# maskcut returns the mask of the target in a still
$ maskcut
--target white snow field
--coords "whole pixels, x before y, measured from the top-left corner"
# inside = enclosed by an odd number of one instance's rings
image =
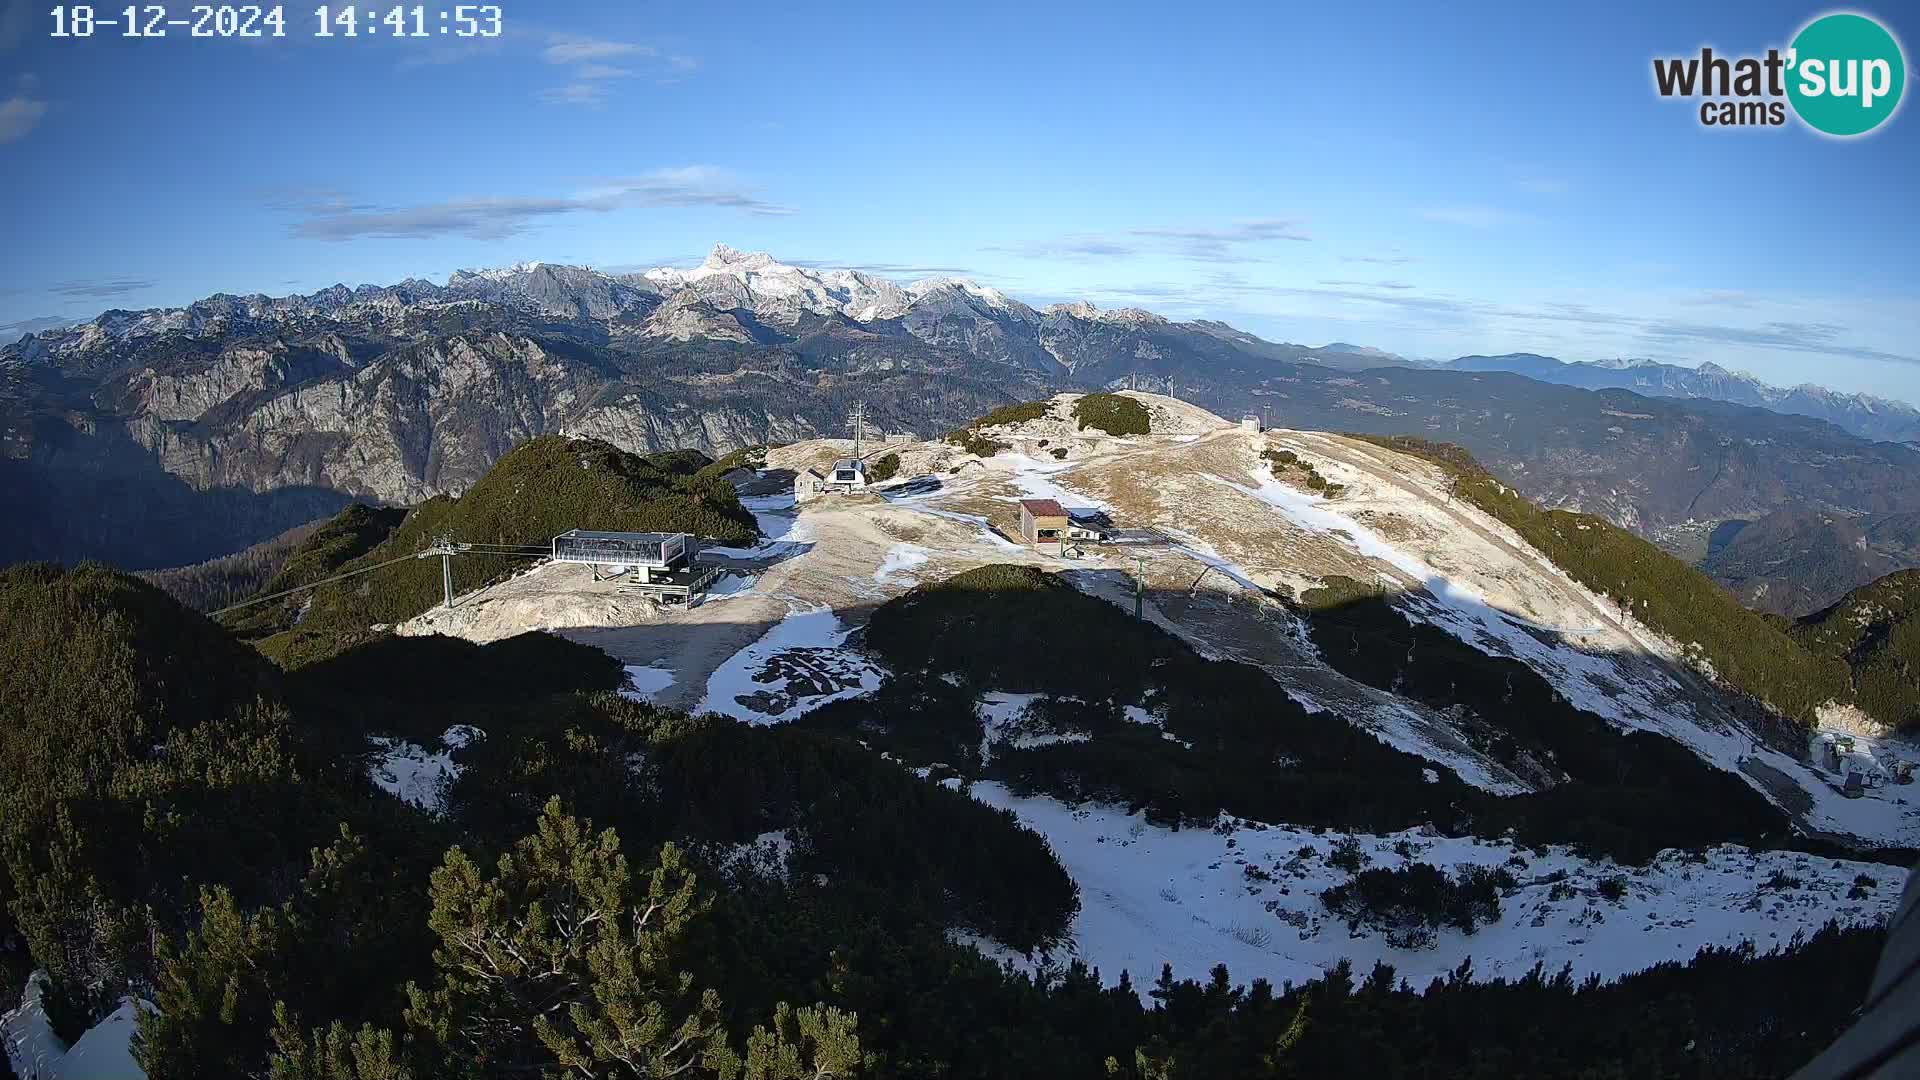
[[[24,1080],[145,1080],[145,1075],[131,1057],[130,1041],[134,1033],[136,1004],[125,999],[115,1011],[87,1031],[69,1047],[63,1045],[50,1026],[41,1003],[44,975],[36,971],[30,978],[17,1007],[0,1016],[0,1036],[15,1075]]]
[[[843,626],[830,607],[794,604],[785,616],[757,640],[730,656],[709,678],[705,697],[693,712],[716,712],[757,725],[787,722],[826,703],[871,693],[882,683],[882,672],[859,654],[842,646],[855,628]]]
[[[982,803],[1010,810],[1044,836],[1080,888],[1081,908],[1062,947],[1048,957],[1025,957],[985,942],[982,951],[1023,965],[1075,957],[1099,969],[1103,982],[1115,985],[1124,969],[1143,994],[1167,963],[1177,977],[1204,979],[1214,964],[1226,964],[1234,981],[1305,982],[1348,957],[1362,976],[1379,959],[1419,987],[1471,957],[1476,978],[1517,977],[1542,963],[1550,974],[1571,963],[1575,976],[1617,977],[1662,961],[1688,961],[1700,947],[1750,941],[1763,951],[1819,929],[1829,920],[1861,925],[1885,922],[1897,907],[1906,871],[1894,866],[1721,846],[1694,858],[1672,851],[1639,868],[1592,862],[1556,846],[1541,854],[1506,843],[1428,836],[1417,830],[1388,835],[1352,834],[1372,866],[1387,869],[1424,861],[1450,873],[1459,864],[1509,868],[1520,888],[1502,899],[1500,919],[1471,934],[1441,928],[1429,949],[1397,949],[1371,928],[1350,932],[1346,922],[1324,910],[1319,893],[1348,879],[1348,871],[1329,865],[1327,857],[1345,834],[1222,818],[1218,827],[1169,830],[1114,808],[1068,805],[1052,798],[1017,796],[998,783],[978,782],[969,790]],[[1625,884],[1618,901],[1601,892],[1609,878]]]
[[[1088,509],[1111,510],[1109,505],[1097,499],[1059,484],[1054,478],[1074,467],[1067,462],[1045,461],[1020,453],[1009,452],[994,456],[989,467],[1007,472],[1009,481],[1018,491],[1017,496],[1007,497],[1007,502],[1023,499],[1054,499],[1069,509]]]
[[[900,541],[889,549],[885,559],[873,576],[874,582],[881,584],[899,584],[909,587],[918,583],[918,577],[912,571],[926,564],[931,554],[930,550],[920,545]]]
[[[675,683],[675,676],[671,670],[654,666],[624,665],[629,687],[621,690],[621,695],[637,701],[650,701],[661,692]]]
[[[446,749],[433,751],[398,738],[370,737],[369,741],[379,753],[369,766],[370,776],[376,786],[410,804],[433,813],[443,811],[447,786],[460,775],[461,766],[451,758],[455,751],[484,736],[484,731],[469,725],[453,725],[440,738]]]
[[[1011,749],[1028,749],[1062,743],[1090,741],[1087,733],[1054,731],[1039,718],[1028,713],[1031,705],[1048,697],[1042,694],[990,692],[982,695],[977,710],[982,722],[983,734],[979,757],[983,766],[993,759],[995,748],[1003,745]]]

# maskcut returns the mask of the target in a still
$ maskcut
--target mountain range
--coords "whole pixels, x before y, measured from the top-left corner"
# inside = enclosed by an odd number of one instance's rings
[[[688,447],[714,452],[844,433],[850,406],[864,400],[871,423],[890,431],[937,433],[998,406],[1064,390],[1152,384],[1230,416],[1254,413],[1279,426],[1408,435],[1463,444],[1497,475],[1545,505],[1588,510],[1684,551],[1721,523],[1790,510],[1860,516],[1920,508],[1920,452],[1899,443],[1868,441],[1821,420],[1738,404],[1558,385],[1536,377],[1558,363],[1538,358],[1527,376],[1460,363],[1427,369],[1365,346],[1274,343],[1215,320],[1175,321],[1137,308],[1101,309],[1086,301],[1035,308],[988,286],[948,276],[901,284],[858,271],[813,269],[718,245],[699,266],[620,274],[540,263],[453,274],[443,286],[418,279],[286,297],[215,295],[182,308],[107,312],[83,324],[28,335],[0,350],[0,497],[22,510],[0,526],[0,559],[96,557],[130,567],[176,566],[231,552],[360,499],[398,506],[465,489],[516,442],[549,432],[597,438],[636,452]]]
[[[1770,384],[1750,374],[1733,371],[1708,361],[1694,368],[1640,358],[1569,362],[1538,354],[1516,353],[1493,356],[1476,355],[1459,357],[1442,365],[1455,370],[1513,372],[1548,382],[1591,389],[1627,389],[1650,397],[1704,398],[1826,420],[1862,438],[1920,444],[1920,409],[1901,401],[1864,394],[1847,394],[1809,383],[1784,388]]]

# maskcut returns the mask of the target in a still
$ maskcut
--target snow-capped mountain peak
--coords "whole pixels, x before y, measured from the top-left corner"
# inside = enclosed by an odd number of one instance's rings
[[[729,273],[740,276],[750,273],[783,274],[800,273],[798,269],[778,262],[771,254],[763,251],[743,252],[724,244],[716,244],[698,267],[687,274],[689,280],[715,273]]]
[[[1046,316],[1068,316],[1085,321],[1117,324],[1131,326],[1161,325],[1169,321],[1163,316],[1135,307],[1101,309],[1090,301],[1081,300],[1073,302],[1050,305],[1041,311]]]

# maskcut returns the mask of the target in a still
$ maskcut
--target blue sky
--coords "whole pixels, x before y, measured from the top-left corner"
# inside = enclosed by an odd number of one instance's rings
[[[1701,128],[1692,105],[1655,96],[1649,61],[1698,51],[1763,52],[1827,7],[1799,4],[1432,5],[858,4],[505,3],[499,41],[314,38],[311,4],[288,6],[288,38],[266,42],[49,38],[51,3],[0,0],[0,149],[9,254],[0,267],[0,329],[10,335],[38,320],[184,302],[216,291],[281,293],[539,259],[619,269],[696,261],[714,242],[901,277],[963,272],[1036,303],[1075,298],[1227,320],[1277,340],[1358,342],[1425,357],[1531,349],[1577,360],[1643,355],[1920,401],[1920,118],[1908,107],[1872,136],[1842,143],[1799,128],[1718,131]],[[1920,20],[1891,4],[1868,8],[1914,51]]]

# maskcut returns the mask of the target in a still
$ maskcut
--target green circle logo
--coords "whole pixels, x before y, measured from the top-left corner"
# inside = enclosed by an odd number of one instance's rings
[[[1788,97],[1797,115],[1812,128],[1831,136],[1848,137],[1864,134],[1879,126],[1896,112],[1904,87],[1904,57],[1896,38],[1876,21],[1860,14],[1836,13],[1819,17],[1802,29],[1792,42],[1789,53]]]

